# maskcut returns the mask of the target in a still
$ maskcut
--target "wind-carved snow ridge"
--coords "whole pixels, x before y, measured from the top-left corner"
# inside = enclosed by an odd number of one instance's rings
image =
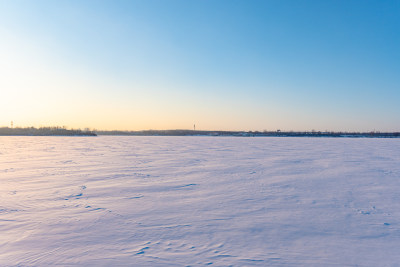
[[[192,137],[98,137],[93,139],[76,137],[0,137],[0,266],[253,266],[394,266],[400,262],[400,156],[400,139],[270,138]]]

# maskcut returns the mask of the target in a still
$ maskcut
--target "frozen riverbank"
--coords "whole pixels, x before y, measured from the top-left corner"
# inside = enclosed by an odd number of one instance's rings
[[[0,266],[42,266],[57,265],[106,266],[198,266],[210,264],[218,266],[265,266],[269,265],[338,266],[384,266],[400,262],[400,257],[397,252],[400,240],[400,139],[301,138],[121,137],[74,138],[58,137],[0,137]]]

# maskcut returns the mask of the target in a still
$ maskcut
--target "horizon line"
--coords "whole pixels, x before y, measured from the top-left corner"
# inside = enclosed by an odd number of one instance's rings
[[[0,126],[0,128],[17,129],[27,129],[31,128],[38,129],[46,129],[44,128],[56,129],[77,130],[93,132],[135,132],[158,131],[160,132],[165,131],[180,131],[203,132],[245,132],[250,133],[248,132],[261,133],[274,133],[278,132],[283,133],[399,133],[400,130],[394,131],[383,131],[374,129],[367,131],[354,130],[356,131],[344,130],[317,130],[313,129],[309,130],[280,130],[282,129],[270,130],[266,129],[262,130],[214,130],[206,129],[208,130],[198,129],[181,129],[177,128],[173,129],[152,129],[130,130],[120,130],[116,129],[110,130],[99,129],[87,127],[79,128],[70,127],[66,126],[41,126],[37,127],[33,126],[15,126],[11,127],[7,126]]]

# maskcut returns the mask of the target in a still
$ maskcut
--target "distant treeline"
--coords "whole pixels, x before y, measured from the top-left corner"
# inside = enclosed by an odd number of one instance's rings
[[[96,136],[96,133],[89,131],[83,131],[79,129],[67,129],[64,127],[46,127],[36,128],[32,127],[22,128],[16,127],[18,128],[0,127],[0,136]]]
[[[396,138],[400,137],[400,132],[328,132],[312,131],[308,132],[290,131],[265,131],[261,132],[257,131],[212,131],[178,130],[146,130],[144,131],[95,131],[99,135],[110,135],[133,136],[233,136],[264,137],[352,137],[359,138],[363,137],[376,138]]]
[[[155,130],[133,131],[95,131],[76,129],[67,129],[64,127],[44,127],[36,128],[32,127],[22,128],[18,128],[0,127],[0,136],[89,136],[104,135],[127,136],[227,136],[250,137],[350,137],[359,138],[363,137],[372,138],[400,138],[400,132],[332,132],[310,131],[306,131],[302,132],[298,131],[229,131],[209,131],[187,130]]]

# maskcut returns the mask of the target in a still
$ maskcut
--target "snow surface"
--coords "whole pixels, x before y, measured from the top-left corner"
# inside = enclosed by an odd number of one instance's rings
[[[394,266],[400,262],[400,139],[298,138],[181,137],[0,137],[0,266],[202,266],[206,265],[225,266]]]

